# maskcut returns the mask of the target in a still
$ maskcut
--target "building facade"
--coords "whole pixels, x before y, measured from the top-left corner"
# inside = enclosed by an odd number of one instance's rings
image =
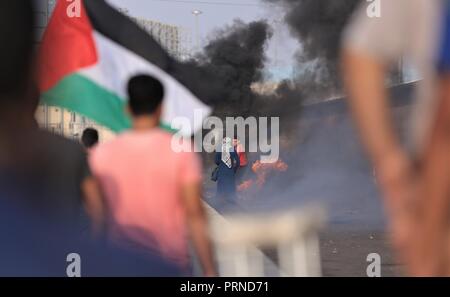
[[[131,16],[128,9],[124,8],[118,8],[119,11],[126,15],[132,20],[139,26],[153,37],[171,56],[179,60],[187,60],[190,56],[190,43],[191,43],[189,30],[181,27],[163,23],[156,21],[143,18],[139,17]]]
[[[180,29],[175,26],[169,25],[154,21],[140,18],[133,18],[136,23],[153,37],[162,47],[166,49],[171,56],[178,58],[180,57],[181,48],[180,41]]]
[[[56,0],[33,0],[34,4],[34,8],[35,12],[34,11],[35,23],[35,33],[36,37],[35,38],[36,46],[39,46],[40,42],[41,41],[47,25],[51,14],[56,4]]]

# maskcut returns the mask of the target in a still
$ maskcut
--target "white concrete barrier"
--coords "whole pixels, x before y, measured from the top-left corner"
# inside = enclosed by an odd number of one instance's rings
[[[213,209],[207,205],[210,222],[210,233],[216,249],[216,255],[218,262],[220,276],[235,276],[250,277],[273,276],[321,276],[321,271],[318,232],[325,224],[325,212],[319,208],[312,208],[295,211],[291,211],[280,213],[222,216]],[[277,261],[268,258],[260,249],[276,252],[274,254]]]

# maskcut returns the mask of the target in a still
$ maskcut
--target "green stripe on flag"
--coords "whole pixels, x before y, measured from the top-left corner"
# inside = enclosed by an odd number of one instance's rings
[[[79,74],[74,74],[64,78],[54,87],[48,91],[42,94],[41,102],[48,105],[61,107],[80,114],[89,118],[95,121],[99,124],[107,127],[113,131],[118,133],[131,128],[131,121],[125,112],[126,103],[125,100],[101,87],[96,84],[89,79]],[[161,128],[171,133],[177,133],[168,123],[161,123]]]
[[[48,105],[62,107],[85,116],[97,122],[98,124],[106,126],[115,132],[120,132],[131,127],[131,123],[130,118],[126,115],[125,110],[126,101],[113,93],[108,91],[81,75],[77,74],[73,74],[64,78],[54,87],[42,95],[41,102]]]

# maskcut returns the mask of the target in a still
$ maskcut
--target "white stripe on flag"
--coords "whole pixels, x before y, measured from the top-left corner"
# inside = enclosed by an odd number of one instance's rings
[[[131,77],[138,74],[149,74],[159,79],[163,84],[165,88],[165,97],[163,105],[163,112],[162,119],[163,123],[170,125],[174,118],[181,117],[189,119],[191,127],[181,127],[181,133],[185,135],[190,135],[200,129],[204,118],[208,116],[211,112],[211,108],[202,102],[197,98],[184,86],[168,74],[156,66],[122,46],[112,41],[98,32],[94,31],[93,35],[97,50],[99,61],[96,65],[81,69],[78,73],[88,78],[103,88],[116,94],[125,100],[126,96],[127,83]],[[194,111],[203,118],[194,122]]]

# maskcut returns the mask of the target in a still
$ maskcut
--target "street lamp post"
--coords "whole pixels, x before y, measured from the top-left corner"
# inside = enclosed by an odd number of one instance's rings
[[[197,50],[200,49],[200,45],[199,30],[199,17],[203,12],[199,10],[193,10],[192,13],[195,17],[195,22],[196,40],[196,44]]]

